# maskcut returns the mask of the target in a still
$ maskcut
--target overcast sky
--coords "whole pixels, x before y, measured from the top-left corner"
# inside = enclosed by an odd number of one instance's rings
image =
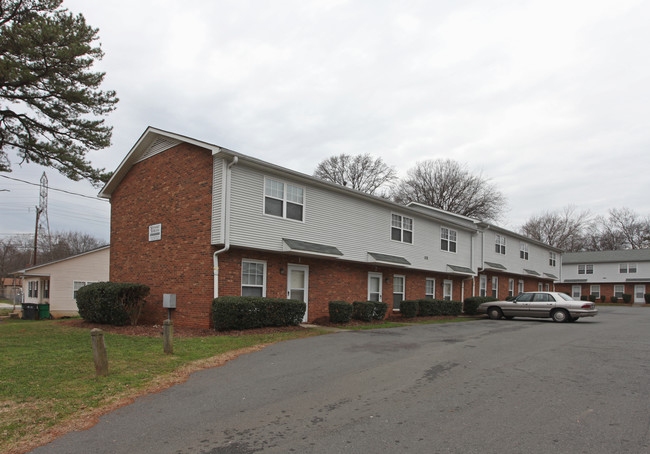
[[[65,0],[64,6],[85,16],[89,24],[100,29],[100,41],[106,56],[96,67],[106,72],[104,89],[116,89],[120,102],[107,121],[114,127],[112,147],[90,154],[93,164],[113,171],[148,125],[212,143],[311,175],[317,163],[331,155],[369,153],[382,158],[402,175],[419,160],[451,157],[493,181],[508,199],[508,211],[500,225],[515,230],[532,215],[570,205],[602,215],[610,208],[626,206],[646,216],[650,209],[650,2],[639,0],[557,0],[321,1],[227,1]],[[51,230],[78,230],[109,240],[109,203],[50,191],[49,216]],[[33,231],[39,188],[0,177],[0,206],[0,234]],[[85,182],[70,182],[53,170],[47,170],[50,186],[93,196],[99,191]],[[19,167],[14,157],[11,177],[37,182],[44,169],[30,164]]]

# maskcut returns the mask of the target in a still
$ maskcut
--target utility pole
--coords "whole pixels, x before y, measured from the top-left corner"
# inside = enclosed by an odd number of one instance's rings
[[[41,214],[44,213],[47,227],[48,239],[50,242],[50,250],[51,248],[51,238],[49,230],[49,218],[47,214],[48,185],[48,180],[45,172],[43,172],[40,182],[39,205],[35,207],[36,211],[36,217],[34,241],[33,260],[32,266],[36,266],[37,262],[38,236],[40,225]]]

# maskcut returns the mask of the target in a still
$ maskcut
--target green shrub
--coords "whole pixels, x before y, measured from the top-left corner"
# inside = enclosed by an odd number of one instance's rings
[[[97,282],[85,286],[78,290],[76,299],[80,317],[89,322],[114,325],[118,326],[127,324],[136,325],[150,290],[148,286],[141,284],[102,282]]]
[[[363,321],[372,321],[375,310],[375,303],[371,301],[354,301],[353,304],[352,318]]]
[[[611,296],[610,299],[611,302],[614,303],[618,303],[618,297],[615,296]]]
[[[592,294],[590,294],[588,298],[588,300],[592,302],[593,303],[595,303],[597,298],[596,295]]]
[[[342,323],[344,324],[350,322],[352,316],[353,308],[352,304],[348,303],[344,301],[329,301],[329,318],[332,323]]]
[[[625,294],[625,292],[622,296],[624,303],[628,304],[630,303],[632,299],[632,295],[630,294]]]
[[[461,314],[462,310],[462,302],[458,301],[438,300],[440,304],[439,305],[441,311],[440,315],[451,316],[457,316]]]
[[[295,300],[272,298],[237,296],[226,296],[213,299],[212,314],[214,326],[216,331],[232,330],[240,330],[258,328],[269,326],[294,326],[300,324],[306,311],[306,303]]]
[[[646,304],[650,304],[650,293],[646,293],[645,295],[644,293],[644,299]]]
[[[374,307],[373,314],[372,318],[376,320],[383,320],[385,317],[387,311],[388,305],[387,303],[381,302],[373,302]]]
[[[600,301],[601,303],[605,303],[606,299],[607,298],[603,295],[600,296]]]
[[[438,301],[430,298],[425,298],[427,299],[422,299],[418,300],[418,316],[433,316],[438,315],[439,310],[438,305]]]
[[[588,301],[589,299],[587,295],[581,295],[580,298],[581,301]]]
[[[497,301],[497,298],[490,296],[475,296],[473,297],[469,297],[464,300],[464,313],[468,315],[473,315],[477,314],[477,309],[479,305],[485,302]]]
[[[417,316],[419,311],[419,300],[403,300],[400,304],[400,310],[402,317],[407,318],[413,318]]]

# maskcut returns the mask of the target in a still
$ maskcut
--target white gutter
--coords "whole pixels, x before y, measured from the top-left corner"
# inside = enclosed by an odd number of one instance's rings
[[[224,198],[225,202],[223,207],[224,213],[224,247],[221,249],[214,252],[213,257],[214,292],[214,298],[219,298],[219,274],[218,255],[222,253],[227,252],[230,248],[230,204],[231,196],[230,198],[231,184],[231,168],[238,163],[238,157],[234,156],[232,161],[228,165],[226,169],[226,173],[223,185]]]

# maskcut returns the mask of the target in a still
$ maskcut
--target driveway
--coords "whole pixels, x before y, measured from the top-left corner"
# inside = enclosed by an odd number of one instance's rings
[[[650,453],[650,308],[604,307],[599,316],[572,324],[559,324],[544,320],[480,321],[365,331],[345,332],[277,344],[256,353],[240,357],[224,366],[195,373],[186,383],[140,399],[133,404],[105,416],[91,429],[66,435],[33,453],[235,453],[365,453],[390,452],[439,453]]]

